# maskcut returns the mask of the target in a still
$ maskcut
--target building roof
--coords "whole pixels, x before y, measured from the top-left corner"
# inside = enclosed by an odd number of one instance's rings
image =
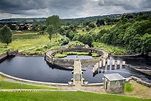
[[[119,74],[118,73],[114,73],[112,74],[104,74],[104,77],[108,79],[110,81],[116,81],[121,80],[125,80],[125,78]]]

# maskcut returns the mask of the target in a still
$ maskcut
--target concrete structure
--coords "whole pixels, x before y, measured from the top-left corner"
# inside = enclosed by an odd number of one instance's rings
[[[115,94],[120,93],[124,93],[124,87],[125,81],[126,79],[117,73],[113,73],[115,74],[104,74],[104,89],[109,93],[114,93]]]
[[[87,82],[84,82],[84,77],[83,79],[82,74],[83,72],[81,68],[81,64],[80,60],[76,60],[78,61],[74,61],[74,66],[73,75],[72,82],[67,82],[70,84],[72,84],[76,86],[80,86],[84,84],[85,83]]]
[[[61,67],[72,67],[74,63],[74,60],[73,59],[69,59],[55,58],[55,54],[59,53],[68,52],[83,52],[96,53],[100,55],[99,57],[96,57],[92,59],[80,59],[82,67],[83,66],[93,66],[101,60],[104,59],[104,60],[108,58],[108,53],[105,51],[92,48],[64,48],[66,49],[51,50],[47,52],[46,52],[45,56],[45,60],[52,65],[55,65]]]

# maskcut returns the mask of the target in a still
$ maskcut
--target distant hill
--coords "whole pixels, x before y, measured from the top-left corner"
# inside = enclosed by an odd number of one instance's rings
[[[64,21],[79,20],[79,21],[82,20],[94,20],[106,18],[119,18],[123,16],[124,15],[128,15],[129,14],[135,16],[139,15],[140,13],[144,14],[148,14],[151,15],[151,11],[145,11],[141,12],[135,12],[131,13],[117,14],[106,15],[100,16],[94,16],[81,18],[67,19],[63,19]],[[38,22],[42,22],[46,21],[46,18],[11,18],[9,19],[4,19],[0,20],[0,23],[29,23]]]

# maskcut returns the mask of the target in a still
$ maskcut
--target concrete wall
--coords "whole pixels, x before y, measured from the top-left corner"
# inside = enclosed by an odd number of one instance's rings
[[[45,59],[48,63],[57,65],[63,67],[69,67],[73,66],[74,60],[69,59],[65,59],[57,58],[54,57],[56,53],[69,52],[74,52],[72,51],[79,52],[87,52],[94,53],[92,52],[99,54],[100,56],[101,57],[96,57],[93,59],[83,59],[81,60],[82,66],[92,66],[94,65],[102,59],[105,58],[105,60],[108,56],[108,53],[102,50],[95,49],[91,48],[69,48],[65,49],[51,50],[47,52],[46,51],[45,58]]]

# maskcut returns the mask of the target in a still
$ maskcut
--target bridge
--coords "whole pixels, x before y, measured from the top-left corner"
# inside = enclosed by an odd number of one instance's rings
[[[78,87],[79,87],[85,83],[86,83],[88,82],[84,82],[84,78],[82,76],[83,70],[82,72],[81,65],[81,61],[79,60],[75,60],[74,63],[73,76],[72,80],[71,78],[72,82],[69,82],[69,84],[72,84]]]

